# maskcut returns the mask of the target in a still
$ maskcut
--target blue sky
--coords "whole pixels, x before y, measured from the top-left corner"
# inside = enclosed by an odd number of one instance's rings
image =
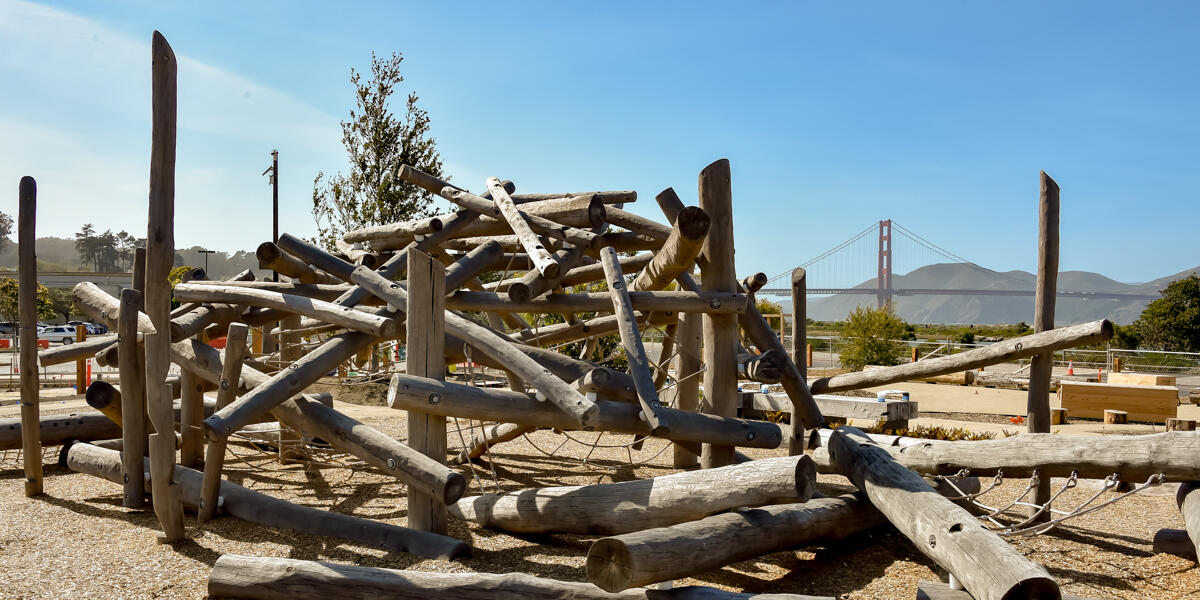
[[[1047,170],[1063,188],[1061,268],[1098,271],[1128,283],[1147,280],[1200,265],[1195,235],[1200,169],[1200,5],[1192,3],[740,3],[344,3],[240,2],[69,2],[42,4],[0,0],[0,181],[10,181],[12,193],[0,195],[0,211],[15,215],[17,178],[28,173],[40,180],[40,233],[68,236],[90,221],[99,229],[144,231],[149,147],[149,39],[154,28],[165,34],[181,60],[176,242],[225,250],[250,249],[270,236],[270,190],[261,174],[276,147],[281,151],[282,230],[305,236],[314,230],[310,210],[313,176],[346,169],[338,124],[353,104],[348,69],[368,67],[371,53],[404,52],[406,86],[419,94],[456,184],[478,190],[489,175],[513,179],[522,191],[638,190],[641,200],[629,208],[659,219],[653,195],[669,185],[694,204],[698,170],[719,157],[732,162],[739,271],[778,274],[836,245],[879,219],[890,218],[959,255],[996,270],[1035,269],[1038,170]]]

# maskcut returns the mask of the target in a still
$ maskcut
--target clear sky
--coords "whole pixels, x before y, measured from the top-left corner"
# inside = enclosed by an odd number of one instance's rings
[[[478,191],[487,175],[513,179],[523,192],[634,189],[642,198],[630,209],[661,219],[653,195],[669,185],[694,204],[697,172],[718,157],[732,160],[738,271],[776,275],[838,244],[877,220],[891,218],[934,242],[990,269],[1036,269],[1038,171],[1045,169],[1062,187],[1061,268],[1098,271],[1125,282],[1145,281],[1200,265],[1196,234],[1200,180],[1200,6],[1192,2],[901,2],[825,3],[519,2],[515,3],[71,2],[40,4],[0,0],[0,181],[10,182],[0,210],[15,216],[18,178],[26,173],[39,179],[39,234],[71,236],[83,223],[144,234],[150,137],[149,44],[153,29],[162,30],[180,59],[176,241],[223,250],[251,249],[270,236],[270,191],[264,176],[272,147],[281,151],[282,230],[306,236],[315,231],[310,212],[313,177],[347,168],[338,123],[353,105],[349,68],[368,68],[371,53],[403,52],[406,89],[418,92],[454,183]]]

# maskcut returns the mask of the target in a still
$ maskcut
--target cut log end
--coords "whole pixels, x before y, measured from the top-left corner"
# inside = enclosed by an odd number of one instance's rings
[[[586,562],[586,573],[588,580],[605,591],[613,593],[619,592],[631,587],[633,569],[631,563],[631,557],[625,544],[622,540],[610,537],[600,539],[593,543],[589,550]]]
[[[815,462],[810,455],[801,455],[796,464],[795,475],[796,491],[798,502],[806,502],[812,498],[816,492],[816,483],[817,467]]]
[[[522,282],[514,282],[507,287],[506,292],[510,302],[521,303],[529,301],[533,295],[529,286]]]
[[[1022,581],[1013,587],[1004,595],[1002,600],[1062,600],[1061,592],[1057,584],[1053,579],[1045,577],[1034,577]]]

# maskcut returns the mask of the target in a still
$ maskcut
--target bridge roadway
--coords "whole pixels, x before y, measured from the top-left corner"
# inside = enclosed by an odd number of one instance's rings
[[[1035,290],[944,289],[894,289],[889,292],[893,296],[916,295],[967,295],[990,296],[1035,296]],[[1132,300],[1155,300],[1160,295],[1079,291],[1057,291],[1057,297],[1095,299]],[[807,288],[807,295],[863,294],[868,295],[878,295],[880,290],[873,288]],[[791,288],[763,288],[756,292],[760,295],[791,296]]]

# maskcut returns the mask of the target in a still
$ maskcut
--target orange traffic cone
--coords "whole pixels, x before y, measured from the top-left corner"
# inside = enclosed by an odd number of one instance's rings
[[[1069,361],[1067,375],[1074,375],[1073,368],[1073,361]]]
[[[1103,374],[1103,370],[1102,368],[1098,368],[1098,375],[1097,380],[1098,382],[1102,382],[1104,381]]]

